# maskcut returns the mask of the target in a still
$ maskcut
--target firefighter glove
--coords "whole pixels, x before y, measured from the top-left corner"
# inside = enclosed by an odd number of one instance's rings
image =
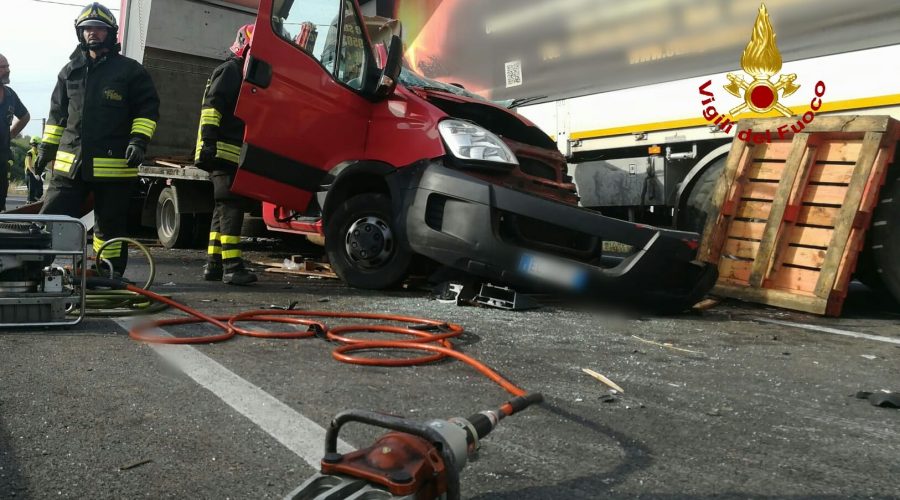
[[[200,152],[198,157],[199,163],[203,163],[212,161],[216,158],[217,150],[215,142],[211,141],[203,141],[200,150]]]
[[[50,145],[43,142],[38,148],[38,153],[34,167],[36,175],[41,175],[53,159],[56,152],[56,146]]]
[[[144,161],[147,145],[145,140],[136,136],[129,141],[129,144],[126,150],[126,156],[128,167],[137,167]]]

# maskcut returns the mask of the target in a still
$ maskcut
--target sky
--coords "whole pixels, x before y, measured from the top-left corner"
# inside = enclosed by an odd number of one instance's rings
[[[0,17],[0,51],[9,61],[11,74],[9,86],[16,92],[31,114],[31,121],[23,131],[23,135],[39,135],[41,131],[41,119],[46,118],[49,111],[50,97],[59,71],[68,60],[77,43],[73,25],[75,18],[88,0],[51,0],[56,3],[35,0],[0,0],[3,13]],[[105,3],[109,7],[118,9],[120,1],[111,0]],[[118,19],[119,10],[112,10]],[[66,2],[73,5],[60,5]]]

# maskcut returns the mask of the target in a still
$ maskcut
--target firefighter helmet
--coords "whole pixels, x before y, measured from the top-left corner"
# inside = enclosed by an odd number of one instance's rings
[[[75,28],[78,39],[84,48],[92,49],[96,49],[104,47],[113,47],[117,41],[118,27],[115,17],[108,8],[97,2],[93,2],[85,6],[75,20]],[[105,27],[109,31],[106,40],[101,44],[87,44],[83,37],[83,30],[87,27]]]
[[[237,57],[244,57],[253,37],[254,28],[254,24],[248,24],[239,28],[234,42],[229,50]]]
[[[39,138],[37,137],[32,137],[30,141],[30,145],[35,146],[39,145],[41,142]]]

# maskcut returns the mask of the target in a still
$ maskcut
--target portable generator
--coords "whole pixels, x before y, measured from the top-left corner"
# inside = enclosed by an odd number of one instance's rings
[[[0,214],[0,327],[73,325],[79,323],[83,318],[85,296],[86,228],[79,220],[67,216],[47,215],[18,215]]]

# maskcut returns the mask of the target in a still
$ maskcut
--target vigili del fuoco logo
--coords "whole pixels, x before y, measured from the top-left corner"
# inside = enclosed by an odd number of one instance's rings
[[[771,25],[766,7],[761,3],[750,41],[744,50],[741,59],[742,71],[752,79],[747,79],[743,74],[727,73],[729,83],[723,87],[730,94],[743,100],[741,104],[734,107],[726,113],[719,113],[714,104],[716,100],[714,93],[710,91],[712,80],[708,80],[699,87],[704,118],[726,133],[730,132],[738,114],[749,110],[760,115],[773,110],[787,117],[792,117],[792,111],[779,102],[779,98],[790,96],[802,87],[795,82],[798,76],[794,73],[779,75],[774,82],[772,78],[779,73],[782,67],[782,58],[776,44],[776,35]],[[825,83],[819,80],[814,87],[814,95],[807,110],[795,123],[782,125],[773,131],[768,129],[757,131],[750,129],[742,131],[738,134],[738,139],[759,144],[769,143],[774,139],[784,139],[788,133],[798,133],[814,120],[816,112],[821,108],[825,89]]]

